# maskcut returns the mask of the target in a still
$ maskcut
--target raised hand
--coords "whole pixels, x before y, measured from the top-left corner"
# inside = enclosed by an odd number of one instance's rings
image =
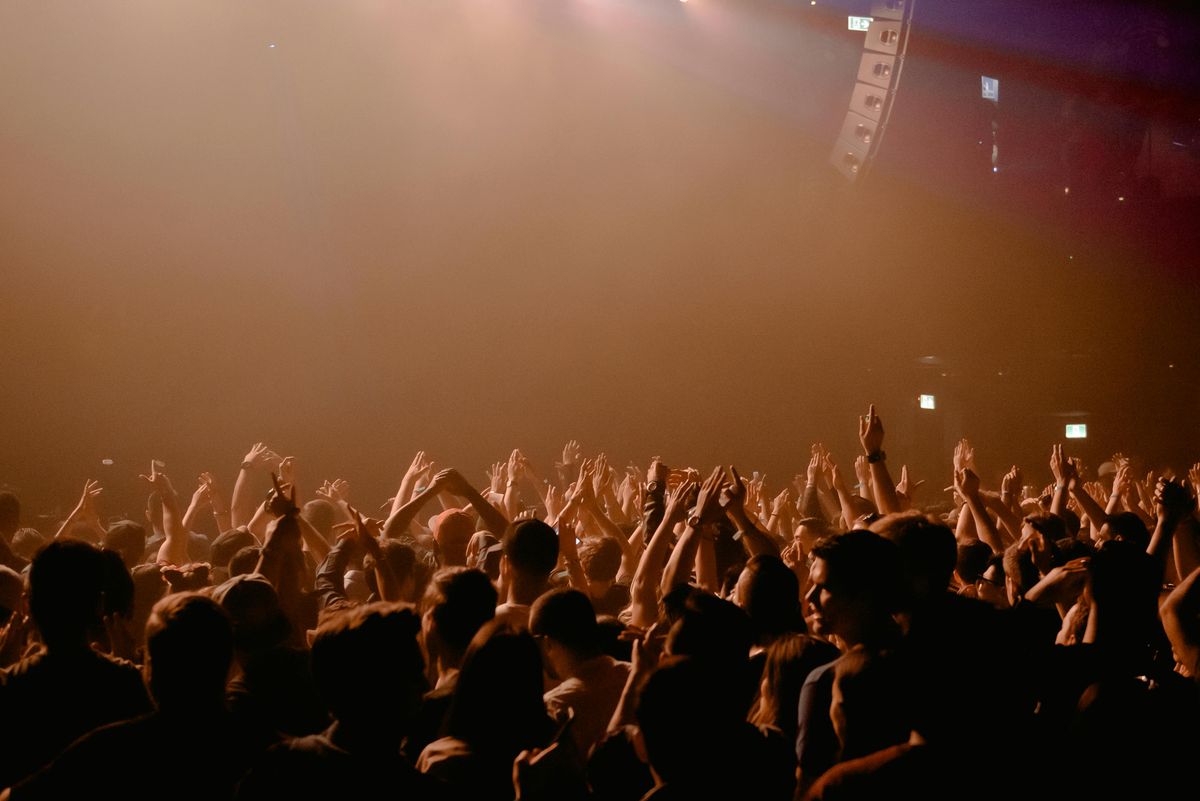
[[[194,492],[192,498],[191,505],[196,508],[200,508],[210,505],[212,501],[211,496],[210,485],[201,481]]]
[[[279,466],[282,461],[281,457],[262,442],[254,444],[244,457],[242,463],[242,469],[272,470]]]
[[[1067,480],[1073,469],[1073,467],[1070,462],[1063,454],[1063,446],[1060,444],[1055,444],[1052,448],[1049,464],[1057,485],[1066,486]]]
[[[507,463],[507,472],[508,478],[506,483],[511,483],[520,480],[524,475],[524,459],[523,455],[518,449],[514,449],[509,456]]]
[[[571,439],[563,447],[561,464],[565,468],[575,466],[581,459],[581,447],[578,441]]]
[[[375,535],[371,532],[367,520],[352,506],[347,508],[354,526],[351,534],[365,554],[372,557],[378,563],[382,560],[383,556],[381,547]]]
[[[95,504],[96,498],[103,492],[99,481],[87,480],[82,493],[72,517],[78,520],[94,525],[100,525],[99,516]]]
[[[506,464],[502,462],[494,462],[486,472],[489,483],[489,492],[497,494],[503,494],[503,490],[505,486],[507,470]]]
[[[881,453],[884,436],[884,430],[880,419],[876,413],[874,404],[870,404],[868,414],[860,418],[859,435],[861,445],[865,454],[869,456]]]
[[[980,480],[973,470],[967,468],[963,468],[955,471],[954,486],[956,491],[965,499],[977,496],[980,489]]]
[[[1019,468],[1014,464],[1003,478],[1001,488],[1002,496],[1012,499],[1017,498],[1021,491],[1023,484],[1023,476]]]
[[[339,478],[330,481],[324,481],[322,487],[317,490],[316,494],[334,504],[349,503],[350,497],[350,486],[346,480]]]
[[[723,469],[718,465],[701,486],[696,502],[695,513],[702,521],[708,521],[715,517],[720,511],[719,500],[724,481]]]
[[[856,457],[854,464],[856,477],[861,489],[865,492],[869,489],[871,480],[869,465],[865,456],[860,455]]]
[[[163,473],[158,471],[162,464],[159,460],[153,459],[151,465],[149,474],[140,474],[139,478],[149,483],[153,490],[161,496],[174,492],[168,477]]]
[[[295,486],[286,487],[282,484],[278,475],[271,473],[273,488],[268,500],[268,509],[274,517],[292,517],[298,514],[299,510],[295,502]]]
[[[199,474],[198,479],[207,489],[207,493],[209,501],[214,513],[219,516],[227,515],[229,512],[229,507],[222,492],[215,478],[212,473],[207,471]]]
[[[956,473],[961,470],[966,469],[975,469],[975,451],[966,438],[963,438],[956,444],[953,456],[953,466]]]
[[[420,476],[431,470],[433,463],[427,456],[425,451],[419,450],[415,455],[412,461],[406,471],[406,478],[415,479]]]
[[[736,514],[744,512],[748,497],[748,489],[746,483],[734,466],[730,464],[728,471],[730,480],[726,485],[720,495],[720,504],[729,514]]]
[[[911,500],[912,494],[925,483],[924,479],[913,482],[910,481],[908,469],[907,465],[902,465],[900,478],[896,486],[896,492]]]
[[[806,480],[809,485],[814,485],[820,472],[821,466],[821,456],[819,443],[811,445],[811,453],[806,472]]]
[[[1155,509],[1156,514],[1160,521],[1172,521],[1177,524],[1193,512],[1196,506],[1196,501],[1183,483],[1163,477],[1158,480],[1154,493]]]
[[[687,510],[694,501],[698,486],[695,482],[684,481],[671,490],[666,501],[664,513],[664,520],[673,523],[682,521],[686,515]]]

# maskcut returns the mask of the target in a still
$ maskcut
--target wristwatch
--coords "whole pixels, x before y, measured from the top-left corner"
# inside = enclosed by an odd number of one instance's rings
[[[701,525],[702,520],[700,516],[696,514],[690,514],[685,522],[687,526],[694,529],[698,529]]]
[[[867,459],[868,463],[878,463],[886,460],[886,454],[882,449],[873,453],[867,454]]]

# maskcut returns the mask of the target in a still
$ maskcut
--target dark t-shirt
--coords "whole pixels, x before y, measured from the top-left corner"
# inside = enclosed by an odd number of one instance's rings
[[[336,743],[335,729],[331,727],[323,733],[285,741],[271,748],[245,777],[237,794],[239,801],[287,799],[291,801],[329,801],[336,799],[400,798],[409,801],[421,801],[446,797],[436,781],[419,773],[398,752],[390,754],[364,754],[347,750]]]
[[[230,710],[239,724],[255,731],[264,749],[283,736],[301,736],[318,733],[329,725],[329,719],[312,675],[308,651],[298,648],[280,647],[246,658],[242,673],[228,684],[227,697]]]
[[[223,711],[210,716],[174,717],[158,713],[102,727],[81,738],[48,765],[12,789],[12,801],[31,799],[114,798],[130,800],[170,798],[174,801],[220,801],[230,799],[250,760],[239,729]]]
[[[152,707],[139,669],[131,663],[87,649],[66,653],[41,651],[0,672],[0,775],[0,788],[13,785],[46,764],[77,739],[95,728],[148,713]]]

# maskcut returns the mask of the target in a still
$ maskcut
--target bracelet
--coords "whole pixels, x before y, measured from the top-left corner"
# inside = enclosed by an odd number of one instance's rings
[[[872,464],[884,461],[886,460],[886,454],[882,449],[873,453],[867,454],[867,461]]]

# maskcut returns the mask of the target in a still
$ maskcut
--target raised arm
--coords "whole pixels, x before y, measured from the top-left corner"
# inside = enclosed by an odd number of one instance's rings
[[[682,482],[670,493],[658,526],[642,554],[631,584],[632,616],[631,624],[642,629],[651,626],[658,618],[658,593],[674,527],[683,518],[697,488],[693,482]]]
[[[433,462],[426,457],[426,453],[422,450],[417,452],[403,476],[393,501],[389,516],[395,515],[398,510],[412,499],[413,489],[418,478],[432,469]]]
[[[259,471],[269,471],[275,469],[283,459],[260,441],[254,445],[243,458],[233,490],[230,509],[231,517],[231,527],[248,526],[257,508],[250,485],[252,473]]]
[[[764,553],[777,556],[781,553],[778,543],[765,532],[760,529],[747,513],[745,508],[746,484],[734,466],[729,464],[728,469],[729,482],[720,496],[720,503],[729,519],[736,528],[740,540],[749,558]]]
[[[383,526],[383,539],[398,539],[407,531],[422,508],[445,488],[449,482],[452,469],[446,469],[435,475],[430,484],[398,508],[393,504],[394,509]],[[348,504],[342,503],[354,522],[353,514]]]
[[[444,484],[447,491],[464,499],[475,509],[487,530],[497,537],[502,537],[510,522],[504,514],[488,501],[456,470],[452,468],[445,472]]]
[[[1051,504],[1050,512],[1061,517],[1065,509],[1068,492],[1068,487],[1071,479],[1075,474],[1074,464],[1064,456],[1062,444],[1057,444],[1052,447],[1050,462],[1050,467],[1055,479],[1054,493]]]
[[[705,481],[700,490],[693,515],[687,519],[685,528],[669,559],[663,577],[660,590],[664,596],[680,585],[688,584],[691,571],[695,566],[696,556],[702,534],[701,527],[720,511],[719,499],[724,479],[722,468],[718,466]]]
[[[894,484],[886,465],[886,455],[882,448],[884,436],[884,429],[872,403],[867,415],[860,418],[860,428],[859,432],[860,442],[868,462],[878,510],[882,514],[901,512]]]
[[[147,481],[158,495],[162,504],[164,540],[158,552],[156,560],[159,564],[185,565],[189,563],[188,548],[188,534],[182,525],[182,519],[176,494],[168,478],[164,473],[158,472],[158,460],[152,460],[150,474],[139,477]]]
[[[1168,556],[1172,551],[1173,539],[1179,526],[1195,510],[1196,504],[1185,485],[1160,477],[1155,492],[1155,506],[1157,514],[1157,522],[1146,552],[1166,571]]]
[[[1200,675],[1200,567],[1189,574],[1171,593],[1163,604],[1160,610],[1163,625],[1177,660],[1188,672],[1193,679]]]
[[[961,469],[956,472],[955,479],[955,489],[963,498],[973,517],[979,539],[989,546],[995,554],[1003,554],[1004,546],[994,523],[984,504],[980,494],[980,482],[978,476],[971,469]]]
[[[93,529],[102,540],[106,531],[101,523],[95,507],[95,500],[101,494],[102,489],[98,481],[87,480],[80,498],[75,508],[64,521],[56,533],[54,539],[60,539],[74,523],[82,523]]]

